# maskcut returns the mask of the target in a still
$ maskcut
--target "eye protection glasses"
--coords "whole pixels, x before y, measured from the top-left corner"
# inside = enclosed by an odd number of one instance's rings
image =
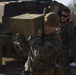
[[[69,15],[65,15],[61,14],[61,16],[66,17],[70,16]]]

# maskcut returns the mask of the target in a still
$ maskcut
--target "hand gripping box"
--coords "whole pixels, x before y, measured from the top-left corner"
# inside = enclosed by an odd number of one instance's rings
[[[43,21],[44,15],[42,14],[24,14],[20,15],[13,17],[10,18],[10,25],[13,33],[17,33],[22,34],[29,36],[31,35],[34,36],[39,28],[43,29]]]

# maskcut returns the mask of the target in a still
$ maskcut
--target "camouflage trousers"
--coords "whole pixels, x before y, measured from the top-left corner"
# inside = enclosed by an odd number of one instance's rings
[[[67,55],[66,57],[62,57],[60,60],[60,64],[62,68],[61,71],[62,69],[62,74],[65,75],[70,75],[70,74],[69,61]]]
[[[53,67],[53,68],[45,71],[41,73],[33,73],[29,72],[25,72],[21,75],[63,75],[62,72],[61,68],[55,67]]]

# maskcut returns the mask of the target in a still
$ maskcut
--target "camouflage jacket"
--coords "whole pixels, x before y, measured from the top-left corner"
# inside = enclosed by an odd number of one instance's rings
[[[75,39],[75,32],[73,23],[69,22],[64,22],[66,23],[61,23],[61,34],[60,34],[62,41],[62,48],[65,49],[69,49],[67,51],[69,52],[70,49],[73,53],[73,51],[75,47],[75,41],[74,43]]]
[[[54,33],[48,36],[39,37],[37,36],[33,38],[31,38],[30,43],[31,49],[29,51],[28,59],[26,63],[25,64],[25,70],[29,70],[33,72],[42,72],[46,70],[56,66],[56,59],[61,49],[61,41],[58,35],[59,34]]]

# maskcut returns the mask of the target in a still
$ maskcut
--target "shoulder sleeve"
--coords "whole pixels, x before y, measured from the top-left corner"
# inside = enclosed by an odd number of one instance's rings
[[[60,50],[61,46],[60,47],[61,43],[60,38],[56,37],[50,40],[49,39],[45,40],[44,44],[41,39],[41,43],[40,41],[39,43],[40,39],[37,41],[36,40],[32,46],[32,50],[35,50],[33,52],[37,59],[42,59],[46,58],[55,54]]]

